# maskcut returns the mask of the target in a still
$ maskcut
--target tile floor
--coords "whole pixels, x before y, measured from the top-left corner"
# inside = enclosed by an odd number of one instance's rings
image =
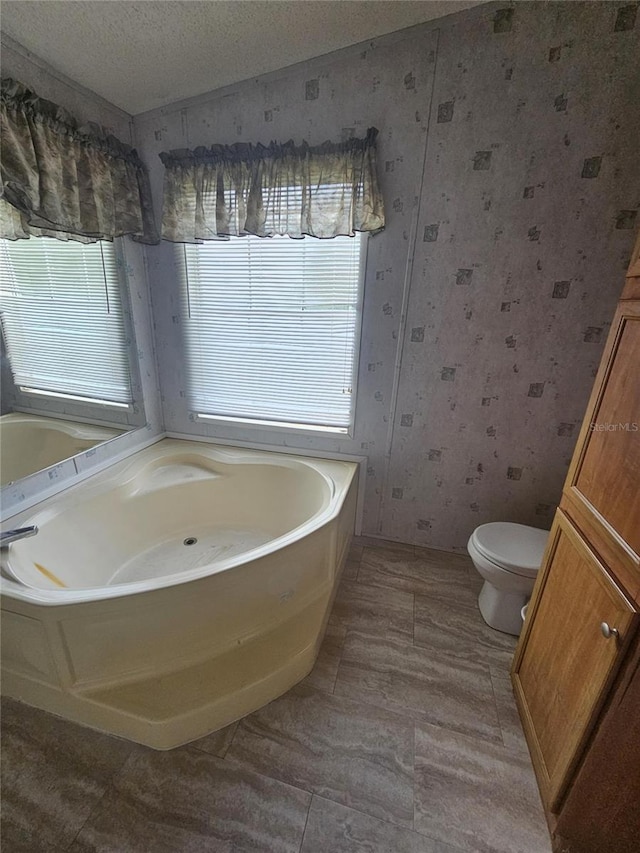
[[[476,608],[479,579],[467,557],[413,547],[390,545],[354,545],[339,588],[321,653],[311,674],[288,693],[238,723],[178,750],[160,753],[75,725],[7,699],[2,705],[2,853],[90,853],[245,853],[469,853],[549,853],[551,848],[528,754],[515,708],[508,674],[515,641],[486,627]]]

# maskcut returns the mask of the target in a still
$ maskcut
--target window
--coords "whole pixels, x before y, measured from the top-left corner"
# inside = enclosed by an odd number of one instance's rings
[[[23,393],[67,396],[105,405],[129,406],[132,398],[120,282],[114,245],[108,242],[85,244],[74,241],[65,242],[47,237],[15,241],[0,240],[0,264],[2,311],[2,328],[15,382]]]
[[[353,390],[359,329],[362,234],[355,237],[338,237],[328,240],[308,238],[295,240],[285,236],[262,238],[251,236],[181,246],[183,278],[183,310],[188,369],[189,405],[199,415],[247,422],[347,432],[353,420]]]

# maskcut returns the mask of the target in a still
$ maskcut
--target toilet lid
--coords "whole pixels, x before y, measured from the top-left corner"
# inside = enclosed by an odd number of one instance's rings
[[[517,574],[534,577],[540,567],[545,549],[549,531],[515,523],[495,522],[479,526],[474,533],[474,542],[479,551],[489,560]]]

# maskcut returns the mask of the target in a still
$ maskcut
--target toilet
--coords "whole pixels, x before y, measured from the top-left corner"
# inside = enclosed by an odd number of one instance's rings
[[[546,546],[549,531],[509,522],[492,522],[480,526],[474,530],[468,542],[467,549],[477,570],[485,580],[478,599],[479,609],[485,621],[490,627],[512,635],[519,635],[522,627],[521,610],[530,597]]]

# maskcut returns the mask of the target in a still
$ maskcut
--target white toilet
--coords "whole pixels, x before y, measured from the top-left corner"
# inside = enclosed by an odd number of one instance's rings
[[[528,600],[532,592],[536,576],[541,564],[549,532],[528,526],[509,522],[495,522],[482,525],[475,529],[469,540],[467,548],[475,566],[485,581],[478,599],[480,612],[488,625],[503,632],[519,636],[522,626],[521,609]]]

